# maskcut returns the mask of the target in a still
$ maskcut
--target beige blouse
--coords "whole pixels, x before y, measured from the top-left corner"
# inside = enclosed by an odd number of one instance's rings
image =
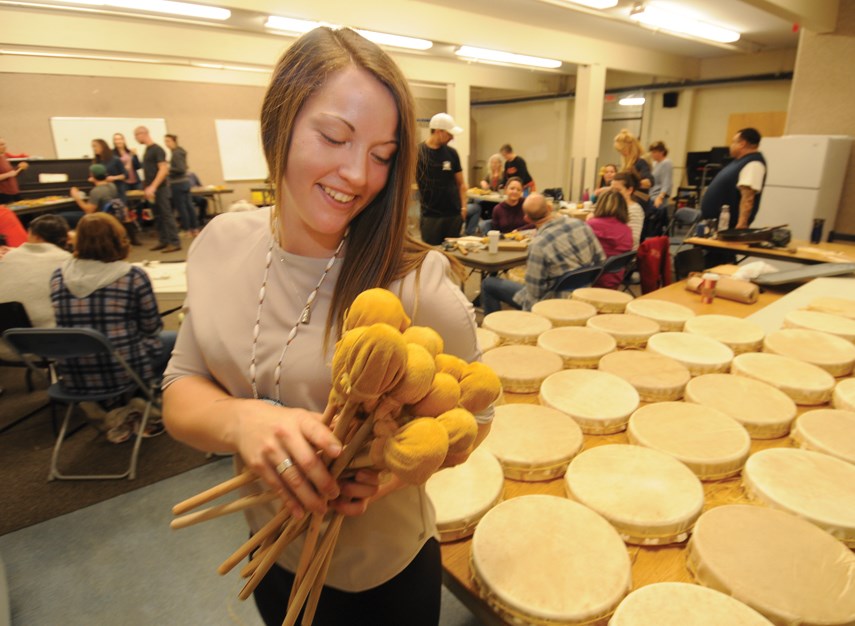
[[[252,398],[249,370],[252,337],[267,252],[270,244],[269,209],[223,214],[210,223],[194,243],[189,255],[187,313],[164,379],[164,388],[183,376],[196,375],[212,379],[234,397]],[[435,532],[433,508],[422,487],[405,487],[372,504],[363,516],[345,520],[328,575],[327,584],[346,591],[360,591],[380,585],[401,572]],[[449,262],[440,252],[429,252],[422,266],[417,285],[415,271],[389,288],[400,297],[414,324],[431,326],[444,337],[445,351],[469,361],[480,359],[472,306],[449,276]],[[274,246],[257,347],[259,396],[273,399],[274,371],[288,335],[329,260],[296,256]],[[331,387],[330,367],[334,340],[323,353],[324,329],[333,290],[340,271],[340,260],[330,271],[313,305],[310,324],[301,326],[284,359],[280,385],[281,401],[287,406],[322,412]],[[246,516],[252,529],[257,530],[276,512],[273,505],[254,509]],[[291,544],[278,563],[294,572],[302,546],[302,537]],[[491,410],[477,418],[486,422],[493,417]],[[241,471],[242,461],[236,456],[237,471]]]

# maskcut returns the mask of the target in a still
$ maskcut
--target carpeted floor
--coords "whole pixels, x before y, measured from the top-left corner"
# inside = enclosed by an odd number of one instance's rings
[[[85,507],[181,473],[209,462],[205,455],[173,440],[166,434],[142,441],[136,480],[80,481],[47,481],[50,459],[55,439],[51,424],[51,411],[46,407],[33,416],[0,435],[0,499],[3,511],[0,515],[0,535]],[[94,427],[86,426],[67,440],[61,453],[60,468],[65,471],[123,471],[130,458],[132,442],[119,445],[110,444]],[[28,392],[24,380],[24,369],[0,367],[0,388],[5,389],[0,398],[0,428],[46,402],[45,391]],[[44,389],[46,384],[40,383],[37,388]]]

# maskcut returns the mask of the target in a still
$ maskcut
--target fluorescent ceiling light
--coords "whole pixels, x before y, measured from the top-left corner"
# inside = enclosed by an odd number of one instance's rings
[[[265,27],[289,33],[298,34],[303,34],[323,25],[321,22],[292,18],[277,16],[268,16]]]
[[[231,15],[231,10],[213,6],[181,2],[170,0],[59,0],[73,4],[81,4],[91,6],[99,6],[120,8],[141,11],[219,20],[227,20]]]
[[[205,62],[191,61],[190,64],[195,67],[210,69],[244,71],[262,73],[270,73],[273,68],[268,68],[244,66],[240,66]]]
[[[460,46],[454,53],[463,58],[479,61],[486,61],[519,65],[531,66],[540,68],[555,69],[561,66],[563,62],[556,60],[511,53],[469,46]]]
[[[574,5],[579,5],[600,10],[612,8],[618,5],[618,0],[545,0],[558,5],[567,5],[569,9]]]
[[[429,49],[433,46],[433,42],[428,40],[397,35],[358,29],[356,31],[365,38],[379,45],[418,50],[425,50]]]
[[[622,106],[638,106],[643,105],[646,101],[644,97],[624,97],[619,100],[618,104]]]
[[[696,20],[687,16],[663,10],[659,8],[647,6],[631,13],[630,18],[644,25],[698,38],[704,39],[720,43],[729,43],[736,42],[742,36],[738,32]]]
[[[7,55],[61,58],[92,60],[143,63],[157,64],[162,62],[160,60],[141,57],[122,57],[103,55],[96,55],[77,53],[70,53],[48,52],[24,50],[14,50],[0,49],[0,54]]]

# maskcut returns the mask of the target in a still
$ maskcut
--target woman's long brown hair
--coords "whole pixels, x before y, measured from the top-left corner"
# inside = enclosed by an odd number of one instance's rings
[[[398,148],[390,168],[387,184],[377,196],[350,224],[345,256],[335,289],[327,323],[327,335],[340,333],[345,312],[358,294],[369,288],[385,287],[420,266],[430,247],[413,239],[407,232],[407,210],[417,158],[413,99],[405,78],[391,58],[376,45],[351,30],[320,27],[302,36],[283,54],[276,67],[262,106],[261,117],[261,137],[271,179],[277,183],[276,206],[271,214],[271,226],[275,229],[283,196],[282,183],[288,160],[295,119],[307,99],[325,84],[333,74],[349,66],[365,69],[387,88],[395,101],[399,116],[397,132]],[[460,266],[456,262],[453,266],[459,275]]]

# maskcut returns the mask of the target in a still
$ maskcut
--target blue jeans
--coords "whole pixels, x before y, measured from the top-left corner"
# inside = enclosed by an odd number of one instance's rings
[[[512,281],[492,276],[489,276],[482,281],[481,286],[481,302],[485,315],[501,310],[501,304],[505,303],[518,310],[522,308],[519,304],[515,303],[513,299],[514,295],[525,288],[525,285]]]
[[[178,214],[181,223],[181,227],[185,230],[199,230],[199,223],[196,211],[191,200],[191,183],[188,181],[170,183],[171,196],[171,200],[173,208]]]
[[[177,339],[177,332],[164,330],[158,334],[162,344],[160,355],[152,357],[152,365],[156,379],[161,379],[169,361]]]

